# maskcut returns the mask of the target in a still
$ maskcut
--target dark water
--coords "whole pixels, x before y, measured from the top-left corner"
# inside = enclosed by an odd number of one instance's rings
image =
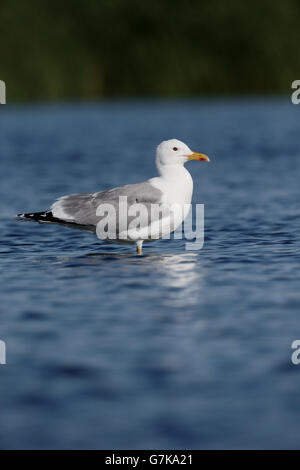
[[[300,155],[299,108],[286,101],[253,101],[138,103],[11,108],[2,106],[0,117],[1,197],[1,299],[0,338],[7,344],[7,365],[0,367],[0,448],[300,448],[300,367],[291,364],[291,342],[300,338],[299,209]],[[13,216],[17,212],[46,209],[60,195],[76,192],[90,192],[145,179],[155,174],[153,151],[159,141],[174,137],[186,141],[190,147],[211,156],[211,164],[189,163],[195,184],[194,202],[205,203],[205,246],[200,252],[187,252],[182,240],[160,241],[146,245],[143,257],[137,257],[132,247],[102,243],[91,235],[61,227],[16,222]]]

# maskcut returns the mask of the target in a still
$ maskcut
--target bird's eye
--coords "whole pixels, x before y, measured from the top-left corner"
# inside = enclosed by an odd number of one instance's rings
[[[179,149],[177,147],[173,147],[173,151],[177,151]]]

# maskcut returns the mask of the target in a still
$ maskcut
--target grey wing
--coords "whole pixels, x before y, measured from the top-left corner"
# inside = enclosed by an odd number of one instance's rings
[[[53,216],[63,221],[88,226],[96,226],[103,216],[97,214],[101,205],[105,207],[104,205],[109,204],[114,207],[118,222],[123,214],[119,210],[119,201],[121,196],[126,196],[128,206],[138,203],[142,204],[149,208],[153,204],[160,204],[162,195],[162,192],[147,181],[143,183],[133,184],[128,185],[101,192],[86,194],[73,194],[59,198],[51,207]]]

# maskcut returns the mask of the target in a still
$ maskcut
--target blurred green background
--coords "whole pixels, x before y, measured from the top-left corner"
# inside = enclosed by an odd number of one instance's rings
[[[21,101],[117,98],[124,97],[178,97],[253,94],[274,94],[289,93],[292,80],[299,78],[300,58],[300,0],[254,0],[250,1],[234,0],[171,0],[146,2],[141,0],[0,0],[1,41],[0,56],[0,78],[7,83],[7,102]]]

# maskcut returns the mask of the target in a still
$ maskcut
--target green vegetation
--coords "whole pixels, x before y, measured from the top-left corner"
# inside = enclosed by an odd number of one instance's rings
[[[0,0],[1,41],[0,56],[0,78],[7,83],[7,102],[40,100],[97,99],[105,97],[128,97],[143,96],[174,97],[240,94],[287,93],[293,80],[300,78],[300,0],[160,0]]]

